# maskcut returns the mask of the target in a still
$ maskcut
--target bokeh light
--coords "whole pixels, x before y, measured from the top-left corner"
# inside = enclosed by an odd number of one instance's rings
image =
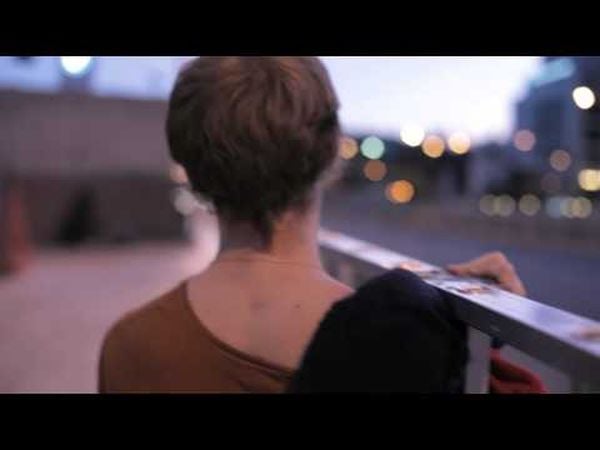
[[[590,109],[595,104],[596,100],[594,92],[590,88],[586,86],[579,86],[574,89],[572,93],[573,100],[578,107],[585,110]]]
[[[600,170],[590,169],[584,169],[579,172],[578,177],[578,181],[579,185],[582,190],[591,192],[600,191]]]
[[[541,208],[541,203],[540,199],[536,196],[532,194],[527,194],[522,196],[518,204],[519,211],[523,214],[529,216],[533,216],[537,214]]]
[[[373,160],[380,159],[383,155],[385,151],[385,145],[382,140],[375,136],[369,136],[362,141],[360,148],[361,153],[367,158]]]
[[[470,138],[466,133],[460,132],[456,132],[451,135],[448,140],[448,146],[451,151],[456,154],[460,155],[465,154],[469,151],[471,146],[471,142]]]
[[[389,184],[386,188],[386,196],[390,202],[395,203],[409,203],[414,197],[415,193],[415,189],[413,185],[410,181],[406,180],[399,180]]]
[[[577,197],[572,199],[571,199],[569,207],[570,213],[572,217],[577,218],[583,219],[587,218],[591,215],[593,210],[592,203],[588,198],[582,197]]]
[[[536,140],[534,133],[532,131],[525,129],[516,132],[515,134],[513,143],[517,149],[523,152],[527,152],[532,150],[534,148]]]
[[[401,133],[401,138],[404,143],[412,147],[417,147],[422,143],[425,136],[425,132],[423,128],[417,125],[409,124],[402,128]]]
[[[503,194],[504,195],[497,196],[494,200],[494,210],[495,214],[503,217],[507,217],[513,214],[516,208],[516,203],[514,199],[509,195]]]
[[[363,168],[363,172],[366,178],[374,182],[380,181],[386,176],[387,172],[387,167],[385,163],[381,161],[377,160],[373,160],[366,162]]]
[[[567,218],[573,218],[574,216],[572,215],[571,208],[572,198],[568,197],[559,197],[560,199],[560,211],[561,215]]]
[[[545,207],[546,213],[549,217],[554,218],[561,218],[563,210],[564,197],[551,197],[546,200]]]
[[[557,149],[552,152],[550,156],[549,160],[551,167],[557,171],[562,172],[566,171],[570,167],[572,163],[572,159],[570,155],[567,151],[561,149]]]
[[[340,144],[339,151],[340,157],[346,160],[349,160],[353,158],[357,155],[359,150],[358,145],[355,139],[348,137],[343,137],[341,141],[341,146]]]
[[[437,158],[441,157],[445,149],[444,141],[441,137],[434,135],[430,135],[425,138],[422,145],[422,150],[425,155],[431,158]]]
[[[86,56],[75,57],[71,56],[64,56],[60,58],[60,62],[61,66],[66,73],[71,76],[76,77],[80,77],[84,75],[90,69],[92,61],[92,57]]]
[[[486,215],[490,216],[494,215],[495,211],[494,208],[494,204],[495,196],[490,194],[486,195],[485,195],[480,199],[479,204],[479,208],[482,213]]]

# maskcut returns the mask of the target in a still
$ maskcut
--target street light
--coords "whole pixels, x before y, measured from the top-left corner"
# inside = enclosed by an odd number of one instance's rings
[[[586,86],[580,86],[573,89],[572,96],[575,103],[579,108],[585,110],[589,109],[594,106],[596,100],[594,92],[590,88]]]
[[[86,93],[89,91],[90,76],[94,65],[94,58],[87,56],[64,56],[59,58],[62,75],[62,79],[63,89],[67,91]]]
[[[87,56],[73,57],[68,57],[64,56],[60,57],[60,61],[61,67],[66,75],[72,78],[80,78],[86,75],[89,71],[91,67],[92,63],[92,57]]]

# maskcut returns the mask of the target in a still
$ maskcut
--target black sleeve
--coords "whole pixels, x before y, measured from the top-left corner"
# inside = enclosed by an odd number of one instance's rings
[[[306,351],[302,363],[290,385],[289,392],[389,392],[444,393],[461,392],[463,387],[464,370],[468,356],[466,342],[466,333],[464,325],[455,319],[450,302],[441,292],[426,284],[412,273],[398,269],[370,281],[359,289],[351,296],[335,304],[325,316]]]

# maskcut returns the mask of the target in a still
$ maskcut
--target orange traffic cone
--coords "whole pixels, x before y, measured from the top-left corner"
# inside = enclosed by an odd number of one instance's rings
[[[0,237],[0,273],[11,273],[20,271],[24,269],[30,260],[32,251],[29,228],[27,223],[25,207],[22,192],[19,186],[14,183],[9,183],[5,189],[0,190]]]

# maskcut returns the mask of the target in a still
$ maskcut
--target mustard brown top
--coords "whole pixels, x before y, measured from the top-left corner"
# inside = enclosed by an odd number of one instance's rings
[[[293,370],[264,360],[236,349],[219,339],[207,329],[193,312],[186,293],[186,284],[182,283],[175,288],[148,304],[128,314],[116,323],[108,333],[103,343],[100,360],[98,389],[100,393],[279,393],[285,391],[293,375]]]

